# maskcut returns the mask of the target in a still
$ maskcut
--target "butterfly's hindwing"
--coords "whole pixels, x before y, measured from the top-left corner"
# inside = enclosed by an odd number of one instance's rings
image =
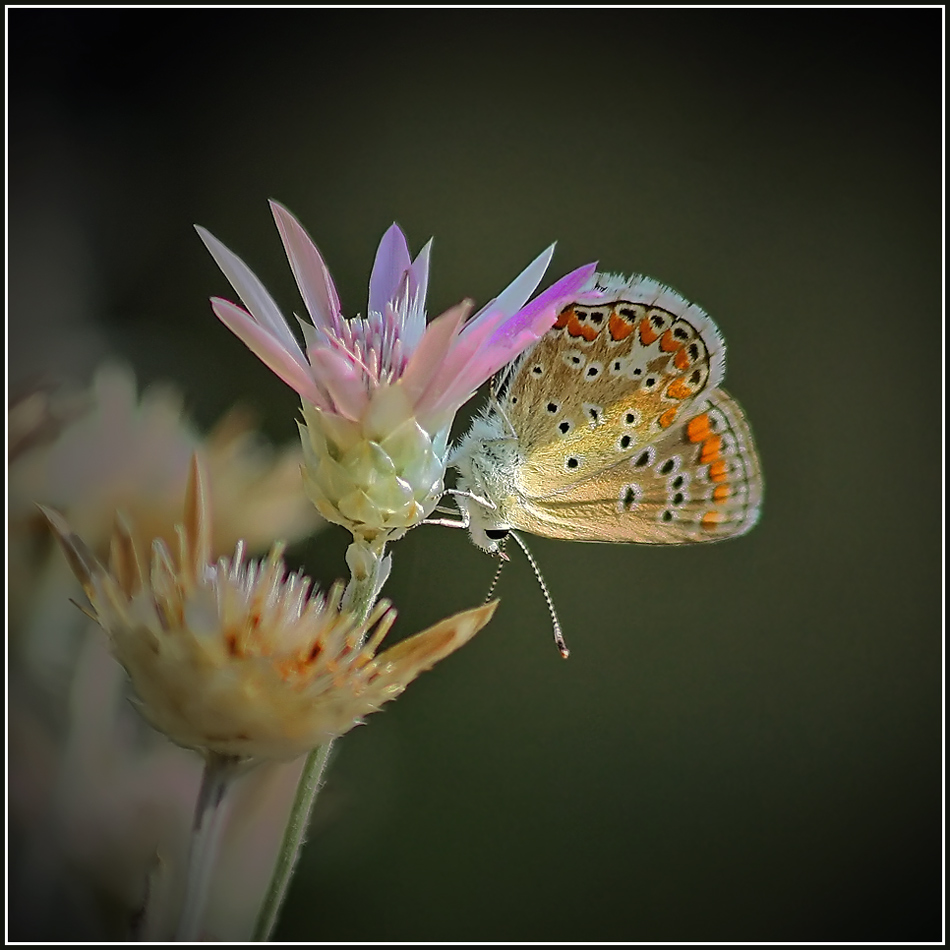
[[[513,525],[542,535],[580,540],[631,541],[647,543],[675,543],[713,541],[746,533],[758,519],[762,493],[762,480],[755,446],[740,407],[728,394],[719,389],[698,402],[690,416],[652,444],[643,447],[632,456],[569,487],[543,496],[522,497],[520,508],[512,510]]]

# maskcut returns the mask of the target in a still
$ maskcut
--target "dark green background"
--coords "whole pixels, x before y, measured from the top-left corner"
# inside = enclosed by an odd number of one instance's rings
[[[277,938],[319,940],[911,941],[941,938],[941,11],[552,11],[10,11],[10,337],[12,382],[43,368],[84,377],[102,351],[128,358],[143,380],[178,380],[197,419],[208,425],[237,399],[259,408],[272,439],[294,439],[297,399],[212,317],[207,296],[232,293],[191,228],[200,222],[249,262],[288,313],[300,304],[264,199],[277,197],[298,215],[326,255],[348,314],[366,310],[366,284],[377,239],[395,218],[415,249],[435,234],[429,315],[467,295],[486,301],[553,239],[559,242],[549,280],[594,258],[607,270],[642,271],[669,283],[710,311],[729,343],[726,384],[748,410],[767,478],[763,521],[747,538],[715,546],[674,549],[532,541],[574,652],[567,663],[557,657],[541,593],[518,555],[501,581],[498,618],[470,645],[341,742]],[[459,531],[421,527],[396,545],[388,594],[400,608],[402,635],[482,599],[494,567]],[[323,582],[343,573],[344,532],[334,528],[295,550]]]

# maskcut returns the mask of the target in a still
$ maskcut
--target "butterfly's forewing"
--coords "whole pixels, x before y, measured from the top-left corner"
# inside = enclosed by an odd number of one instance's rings
[[[761,474],[751,433],[738,404],[716,387],[724,374],[724,348],[717,328],[703,311],[656,282],[642,278],[624,288],[623,299],[592,303],[582,300],[563,311],[554,327],[522,360],[509,379],[501,406],[518,435],[522,455],[517,492],[520,504],[508,515],[513,527],[557,538],[668,543],[714,540],[743,533],[755,523],[761,498]]]

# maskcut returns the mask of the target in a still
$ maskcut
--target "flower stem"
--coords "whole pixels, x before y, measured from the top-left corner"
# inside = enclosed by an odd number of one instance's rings
[[[332,740],[309,753],[300,779],[279,850],[271,881],[257,917],[253,937],[254,941],[269,941],[276,926],[305,837],[315,799],[323,783],[323,777],[333,744]],[[365,546],[361,546],[359,565],[351,563],[352,575],[344,596],[343,609],[353,613],[355,625],[363,623],[371,611],[390,565],[381,550],[366,558]]]
[[[207,752],[204,771],[195,811],[188,862],[185,894],[176,934],[176,941],[194,942],[201,937],[200,928],[210,887],[211,878],[222,830],[225,824],[227,795],[244,762],[242,758]]]
[[[322,783],[322,777],[327,764],[333,743],[332,741],[314,749],[308,756],[297,789],[272,878],[257,918],[253,936],[254,941],[268,941],[276,925],[305,837],[314,801]]]

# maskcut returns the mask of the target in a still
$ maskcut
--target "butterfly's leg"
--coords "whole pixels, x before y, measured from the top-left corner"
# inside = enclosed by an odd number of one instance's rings
[[[471,520],[468,511],[459,507],[453,510],[439,506],[434,510],[447,514],[458,513],[461,520],[447,519],[436,519],[428,518],[420,523],[426,524],[457,528],[469,528]]]
[[[460,506],[456,509],[460,516],[460,521],[445,519],[425,519],[421,524],[428,524],[459,528],[469,528],[471,521],[469,513],[465,508]],[[444,494],[467,497],[484,507],[493,510],[497,507],[489,500],[467,491],[455,489],[445,489]],[[446,513],[450,513],[449,509],[440,508],[435,509]]]
[[[486,498],[464,490],[454,489],[449,488],[444,490],[444,494],[466,497],[471,499],[481,506],[492,510],[496,510],[496,505]]]
[[[466,529],[470,526],[468,521],[459,521],[447,519],[436,519],[428,518],[418,524],[427,525],[435,525],[454,528],[461,528]]]
[[[496,410],[501,417],[505,422],[512,436],[517,438],[517,431],[505,412],[500,402],[496,407]]]

